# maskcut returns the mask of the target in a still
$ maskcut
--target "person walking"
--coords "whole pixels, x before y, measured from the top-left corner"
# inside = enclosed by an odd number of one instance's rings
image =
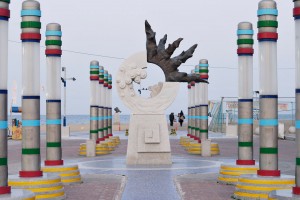
[[[181,112],[179,114],[179,122],[181,127],[182,127],[185,117],[183,112],[181,109]]]
[[[169,115],[170,125],[171,126],[173,126],[174,118],[174,113],[173,112]]]

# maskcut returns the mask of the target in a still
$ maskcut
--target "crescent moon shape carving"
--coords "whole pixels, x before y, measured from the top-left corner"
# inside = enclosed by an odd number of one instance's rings
[[[166,82],[162,83],[161,91],[156,95],[152,97],[148,98],[144,98],[136,94],[133,86],[133,82],[139,83],[147,77],[147,55],[145,51],[143,51],[132,55],[123,62],[120,67],[117,74],[116,83],[117,90],[120,97],[124,104],[131,110],[133,114],[164,114],[165,109],[166,109],[172,104],[176,97],[179,90],[179,83],[175,82]]]

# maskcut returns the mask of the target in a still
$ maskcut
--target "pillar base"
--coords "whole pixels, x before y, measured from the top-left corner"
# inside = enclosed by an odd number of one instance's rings
[[[294,193],[292,194],[299,195],[300,195],[300,187],[293,187],[292,192]]]
[[[279,177],[280,175],[280,170],[258,170],[257,173],[258,176],[275,176]]]
[[[192,141],[194,142],[190,142],[185,148],[188,152],[190,154],[202,155],[202,144],[197,141]],[[211,155],[219,155],[220,153],[219,145],[216,143],[211,143]]]
[[[45,160],[45,165],[48,166],[59,166],[64,164],[64,161],[62,160]]]
[[[112,149],[108,146],[107,142],[101,141],[103,142],[101,142],[97,144],[96,145],[96,156],[110,154],[111,150]],[[79,151],[79,155],[84,156],[86,156],[86,143],[81,143],[80,146]]]
[[[41,177],[27,178],[21,178],[16,175],[10,176],[9,175],[8,185],[12,187],[12,189],[23,189],[28,190],[36,194],[36,199],[58,200],[62,200],[66,198],[65,192],[64,191],[64,187],[61,181],[61,178],[57,175],[49,174],[45,174]]]
[[[268,200],[269,198],[269,193],[274,190],[279,189],[277,190],[286,189],[292,189],[295,183],[295,178],[292,176],[283,175],[276,177],[270,177],[254,175],[241,175],[236,186],[236,189],[233,195],[234,199],[245,200],[258,200],[256,199],[264,200]]]
[[[236,160],[236,165],[255,165],[255,160]]]
[[[0,187],[0,195],[7,194],[11,193],[11,187],[9,186],[2,186],[4,187]]]
[[[256,174],[259,167],[254,165],[248,165],[250,166],[244,165],[221,165],[218,178],[218,183],[230,185],[235,185],[238,183],[238,179],[241,175],[250,174]]]
[[[19,174],[20,177],[25,178],[37,177],[41,177],[43,176],[43,172],[41,171],[20,171]]]
[[[272,191],[269,195],[269,199],[272,200],[300,200],[300,195],[293,194],[293,190],[276,190]]]
[[[113,134],[108,134],[108,137],[113,136]]]
[[[68,185],[79,184],[83,182],[81,178],[80,172],[78,166],[79,165],[67,165],[63,166],[46,166],[42,167],[43,172],[48,174],[52,174],[60,176],[61,180],[61,181],[63,184],[64,185]]]
[[[4,194],[0,195],[0,200],[30,200],[35,200],[35,194],[32,192],[27,190],[13,189],[8,194]]]

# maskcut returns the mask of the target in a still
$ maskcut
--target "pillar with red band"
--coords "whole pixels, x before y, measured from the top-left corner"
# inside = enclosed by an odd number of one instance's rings
[[[191,117],[190,119],[191,115],[191,86],[190,82],[187,86],[188,90],[188,131],[187,129],[188,133],[187,136],[190,137],[191,135],[191,129],[192,131],[191,126]]]
[[[104,82],[104,68],[103,66],[99,66],[99,73],[98,78],[99,82],[99,86],[98,111],[98,136],[97,143],[98,143],[105,140],[104,135],[104,115],[104,104],[105,98],[104,91],[105,93]]]
[[[277,18],[278,12],[276,2],[272,0],[264,0],[259,3],[258,18],[258,24],[257,22],[258,30],[259,52],[260,85],[260,118],[259,122],[260,136],[260,158],[258,174],[260,176],[280,176],[280,172],[278,169],[278,142],[277,138],[278,130],[278,116],[277,107],[278,103],[277,72],[277,41],[278,37],[277,30],[278,25]]]
[[[296,109],[296,120],[295,124],[296,130],[296,150],[297,148],[296,157],[296,167],[295,178],[296,184],[294,188],[293,189],[293,194],[300,195],[300,108],[300,75],[299,77],[300,69],[300,53],[299,55],[300,49],[300,1],[298,0],[294,0],[294,7],[293,14],[295,22],[295,57],[296,63],[295,61],[296,67],[296,74],[295,72],[296,77],[295,78],[296,82],[295,89]]]
[[[103,130],[104,138],[109,138],[108,133],[108,101],[107,97],[108,93],[108,71],[106,70],[104,70],[104,92],[103,97],[104,95],[103,109],[104,113],[103,114]]]
[[[112,131],[112,75],[110,74],[108,74],[108,81],[107,94],[108,92],[107,96],[107,100],[108,114],[108,137],[113,136]]]
[[[11,193],[11,190],[7,183],[8,179],[8,167],[7,163],[8,159],[7,158],[8,154],[7,141],[7,135],[8,121],[7,113],[8,113],[7,109],[8,103],[7,97],[8,91],[7,92],[8,85],[7,87],[8,81],[8,28],[9,12],[10,14],[9,7],[9,2],[1,2],[0,7],[0,28],[1,32],[0,43],[0,109],[0,166],[0,195],[5,194]]]
[[[90,62],[90,139],[93,140],[97,141],[98,137],[98,108],[99,108],[98,104],[100,96],[100,92],[99,77],[99,62],[95,60]]]
[[[251,23],[247,22],[240,22],[238,26],[237,34],[238,38],[237,42],[238,46],[238,65],[239,69],[238,78],[238,126],[238,158],[236,162],[237,165],[255,165],[255,161],[253,158],[253,52],[254,54],[253,45],[253,37],[254,31]]]
[[[60,25],[56,23],[48,23],[46,29],[46,58],[47,68],[46,107],[46,155],[45,166],[52,166],[63,165],[62,155],[61,134],[61,38],[62,34]]]
[[[22,130],[23,134],[22,141],[22,155],[20,177],[38,177],[43,175],[41,168],[40,143],[40,37],[41,39],[40,32],[41,24],[40,20],[41,14],[39,2],[32,0],[25,0],[22,5],[21,17],[22,17],[21,27],[22,31],[21,35],[22,45],[22,111]]]
[[[208,139],[208,82],[200,82],[199,85],[200,96],[199,101],[199,115],[196,117],[199,119],[200,125],[199,129],[200,133],[200,141],[203,141]],[[207,59],[201,59],[199,62],[199,72],[200,78],[205,79],[203,80],[208,81],[209,76],[208,75],[209,69],[208,71],[209,64]]]

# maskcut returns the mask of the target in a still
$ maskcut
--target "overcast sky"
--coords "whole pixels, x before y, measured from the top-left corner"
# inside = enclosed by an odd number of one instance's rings
[[[40,45],[44,46],[46,24],[52,22],[61,23],[63,34],[63,50],[69,50],[63,52],[62,61],[62,66],[67,67],[68,77],[75,77],[77,82],[69,82],[67,88],[67,114],[89,114],[89,64],[91,60],[98,60],[114,77],[123,59],[118,58],[126,58],[136,52],[145,50],[146,38],[144,28],[144,20],[148,20],[156,34],[157,42],[164,34],[168,34],[168,44],[180,37],[184,38],[179,49],[174,54],[179,54],[182,50],[186,50],[195,43],[199,44],[193,57],[186,62],[186,66],[181,66],[180,71],[190,72],[200,59],[208,59],[210,64],[209,73],[209,100],[219,100],[222,96],[226,97],[237,96],[237,75],[236,34],[237,24],[242,21],[252,22],[256,33],[257,16],[256,16],[258,1],[250,0],[230,0],[224,1],[218,0],[214,1],[202,0],[153,0],[149,1],[139,0],[109,0],[105,1],[93,0],[41,0],[42,20],[42,32],[43,38]],[[294,22],[292,15],[293,0],[278,1],[279,18],[278,63],[279,96],[294,96]],[[9,32],[9,99],[11,99],[11,90],[15,79],[18,85],[18,104],[21,104],[21,47],[20,38],[20,13],[22,1],[13,1],[10,5],[11,13]],[[176,113],[187,108],[187,93],[186,84],[181,84],[180,92],[175,102],[167,111]],[[163,71],[153,65],[148,68],[148,81],[143,81],[141,87],[145,88],[159,81],[164,81]],[[255,35],[254,76],[254,90],[259,90],[257,53],[258,49],[257,41]],[[45,86],[46,80],[44,47],[41,47],[41,86]],[[130,113],[120,100],[114,86],[113,88],[113,107],[117,106],[125,113]],[[41,113],[45,115],[45,92],[41,91]],[[69,51],[82,52],[83,54],[73,53]],[[103,57],[99,55],[109,56],[114,58]]]

